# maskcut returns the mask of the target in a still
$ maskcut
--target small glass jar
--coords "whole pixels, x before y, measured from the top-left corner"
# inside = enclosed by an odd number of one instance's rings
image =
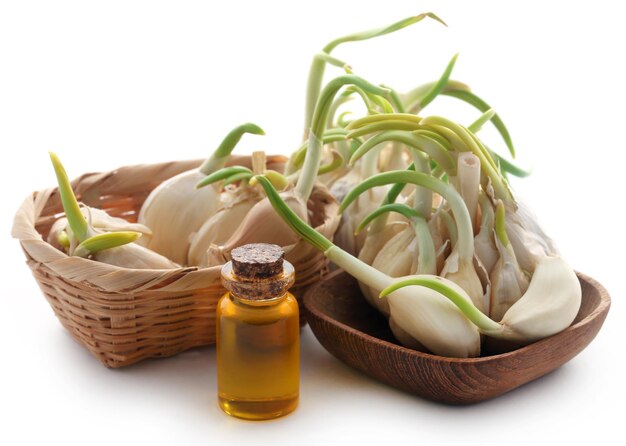
[[[297,407],[299,395],[299,320],[298,305],[294,296],[286,290],[294,283],[294,267],[283,259],[284,254],[280,246],[264,244],[252,244],[234,249],[231,253],[232,260],[222,267],[222,282],[229,291],[220,300],[217,306],[217,359],[218,399],[221,409],[229,415],[250,420],[261,420],[275,418],[288,414]]]

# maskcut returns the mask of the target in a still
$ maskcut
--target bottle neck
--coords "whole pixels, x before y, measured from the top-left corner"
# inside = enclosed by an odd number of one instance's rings
[[[251,299],[245,297],[239,296],[231,291],[229,293],[231,300],[238,304],[245,306],[254,307],[267,307],[276,305],[284,301],[288,295],[288,292],[286,292],[280,296],[267,299],[263,299],[259,300]]]

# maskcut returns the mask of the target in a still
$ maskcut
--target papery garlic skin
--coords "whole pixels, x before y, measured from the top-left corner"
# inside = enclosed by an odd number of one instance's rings
[[[210,246],[207,255],[207,266],[220,265],[228,261],[231,250],[238,246],[253,243],[262,243],[275,244],[281,246],[288,246],[296,243],[300,239],[274,211],[268,200],[264,198],[253,206],[239,224],[236,230],[226,242],[218,246],[214,245]],[[308,222],[308,211],[305,203],[291,190],[280,193],[282,198],[301,219]]]
[[[130,243],[126,245],[101,251],[93,255],[92,258],[97,261],[125,268],[138,269],[173,269],[180,268],[180,265],[157,253],[149,249],[134,243]]]
[[[491,291],[489,312],[489,316],[495,320],[501,320],[504,315],[509,308],[518,301],[528,288],[529,284],[529,279],[521,269],[516,259],[515,254],[510,244],[506,248],[501,241],[496,237],[497,246],[500,253],[500,257],[493,269],[490,276],[491,284]]]
[[[202,180],[206,175],[195,169],[179,174],[163,182],[152,191],[144,203],[138,217],[138,222],[147,226],[153,230],[153,236],[145,246],[180,264],[186,264],[190,244],[189,237],[200,229],[203,223],[213,215],[219,206],[219,193],[213,185],[196,190],[196,184]]]
[[[248,213],[262,197],[256,188],[246,187],[237,189],[236,195],[223,193],[220,208],[207,220],[202,225],[197,232],[191,234],[187,262],[188,265],[199,266],[203,267],[208,265],[208,258],[207,251],[211,245],[221,245],[227,242],[237,229]]]
[[[555,256],[559,254],[556,246],[550,237],[546,235],[528,206],[518,200],[518,208],[514,210],[507,209],[506,216],[506,231],[515,253],[516,257],[521,268],[528,273],[532,273],[539,260],[546,256]]]

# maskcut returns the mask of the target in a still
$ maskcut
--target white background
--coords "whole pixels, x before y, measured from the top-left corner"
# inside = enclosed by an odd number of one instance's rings
[[[480,444],[614,443],[623,436],[624,364],[624,265],[623,216],[625,71],[622,65],[626,35],[617,2],[451,2],[337,1],[289,2],[100,1],[0,2],[0,115],[2,284],[0,338],[2,342],[0,444],[154,444],[327,444],[336,439],[375,444]],[[603,282],[615,300],[602,332],[584,352],[556,372],[500,398],[475,406],[458,408],[434,404],[381,385],[337,361],[320,347],[308,328],[303,331],[301,407],[290,417],[267,423],[242,422],[223,415],[216,406],[214,349],[209,347],[164,360],[147,361],[122,370],[106,370],[63,330],[31,277],[17,242],[9,237],[12,216],[27,193],[55,184],[47,150],[56,150],[72,178],[87,171],[104,171],[128,164],[205,157],[231,127],[248,120],[262,125],[268,136],[243,138],[240,154],[258,149],[287,154],[299,146],[302,129],[305,81],[312,54],[336,36],[389,23],[426,10],[436,11],[450,27],[424,22],[380,40],[341,46],[335,55],[350,62],[356,73],[402,91],[437,78],[454,52],[461,52],[453,78],[466,82],[493,105],[508,125],[519,153],[518,163],[533,168],[533,177],[514,183],[516,191],[527,200],[574,267]],[[432,105],[432,113],[444,113],[467,125],[478,114],[444,99]],[[494,148],[503,146],[489,129],[483,135]]]

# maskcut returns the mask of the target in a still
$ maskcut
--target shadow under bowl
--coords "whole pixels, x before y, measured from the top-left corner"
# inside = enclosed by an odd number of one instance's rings
[[[502,353],[493,354],[504,347],[497,344],[488,344],[481,357],[464,359],[443,357],[406,348],[398,344],[390,331],[386,318],[371,307],[363,298],[356,280],[340,269],[326,277],[323,281],[308,289],[304,297],[304,305],[307,319],[315,336],[326,350],[342,361],[381,382],[430,400],[448,404],[472,404],[496,397],[555,370],[581,352],[594,338],[602,326],[610,307],[609,293],[595,280],[581,273],[577,273],[582,289],[582,301],[580,310],[573,324],[564,331],[526,346]]]

